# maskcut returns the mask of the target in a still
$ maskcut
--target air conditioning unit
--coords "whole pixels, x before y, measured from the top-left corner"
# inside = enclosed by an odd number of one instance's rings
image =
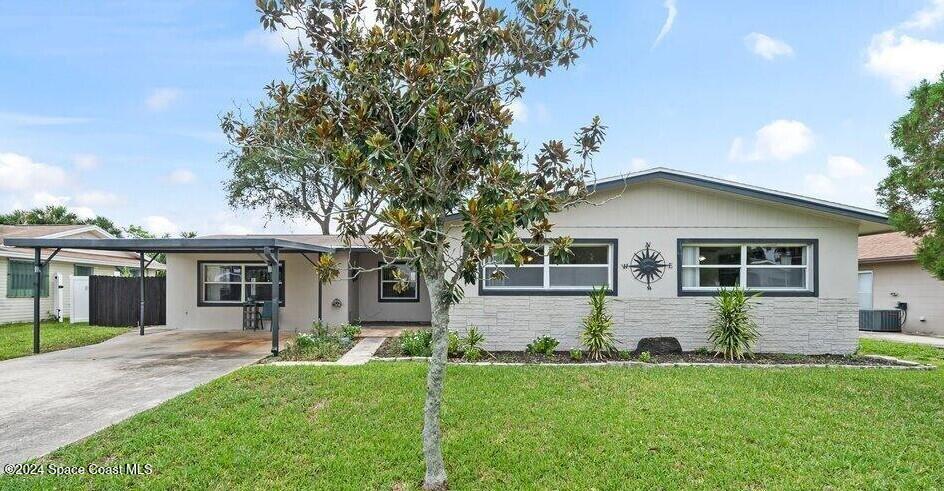
[[[903,310],[894,309],[890,310],[859,310],[859,331],[886,332],[901,332],[903,316]]]

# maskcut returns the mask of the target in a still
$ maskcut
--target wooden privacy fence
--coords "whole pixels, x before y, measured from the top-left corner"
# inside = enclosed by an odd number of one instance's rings
[[[140,308],[140,277],[90,276],[89,281],[89,324],[101,326],[137,326]],[[145,325],[162,325],[166,323],[166,277],[145,277]]]

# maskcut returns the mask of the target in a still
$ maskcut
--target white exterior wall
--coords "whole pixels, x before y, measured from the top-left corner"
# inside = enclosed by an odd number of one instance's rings
[[[925,334],[944,336],[944,283],[932,276],[915,261],[864,264],[860,265],[859,271],[873,271],[873,309],[894,309],[899,301],[908,303],[907,319],[902,329],[905,333]]]
[[[33,298],[7,298],[7,275],[9,264],[9,258],[0,258],[0,324],[14,322],[30,322],[33,318]],[[49,279],[50,285],[50,295],[40,299],[40,315],[42,320],[51,316],[55,307],[54,298],[54,275],[58,273],[63,277],[63,288],[59,292],[64,296],[63,303],[63,316],[67,318],[70,314],[71,300],[70,279],[74,272],[74,265],[83,263],[64,262],[54,260],[50,265]],[[108,266],[94,265],[94,275],[112,276],[115,271],[115,266]],[[29,262],[33,259],[21,259]]]
[[[238,306],[198,306],[197,261],[207,261],[262,262],[258,255],[252,254],[221,254],[167,254],[167,325],[172,328],[202,330],[240,330],[242,326],[242,309]],[[280,331],[285,332],[309,330],[318,316],[318,278],[311,264],[298,253],[282,253],[279,258],[285,262],[285,305],[280,311]],[[347,282],[345,278],[345,269],[342,269],[341,279],[323,287],[323,320],[330,324],[342,324],[347,322]],[[337,261],[346,264],[347,253],[334,255]],[[331,307],[331,302],[336,298],[342,302],[342,308]]]
[[[857,224],[837,217],[718,192],[663,182],[650,182],[630,187],[623,195],[599,205],[577,207],[551,217],[555,234],[580,238],[618,239],[617,294],[608,303],[621,349],[634,349],[640,337],[669,336],[677,337],[686,351],[707,345],[710,297],[678,296],[677,240],[681,238],[756,239],[818,239],[819,297],[768,297],[759,299],[756,314],[761,336],[756,350],[768,352],[819,353],[852,353],[857,347]],[[560,339],[562,350],[578,346],[581,321],[588,311],[586,296],[479,296],[477,285],[466,285],[464,300],[452,308],[450,327],[462,332],[473,324],[485,332],[487,349],[521,350],[534,338],[545,333]],[[674,266],[649,290],[619,265],[628,263],[636,251],[644,248],[647,241]],[[596,196],[594,200],[600,202],[607,196]]]

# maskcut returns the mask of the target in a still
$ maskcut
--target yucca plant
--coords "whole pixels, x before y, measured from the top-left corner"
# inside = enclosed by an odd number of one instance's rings
[[[751,311],[753,307],[751,301],[761,294],[748,295],[743,288],[735,287],[730,289],[721,288],[713,301],[712,312],[716,315],[708,330],[709,340],[712,344],[716,355],[721,355],[729,360],[742,359],[746,356],[753,357],[752,346],[758,335],[757,325],[753,318]]]
[[[582,344],[586,349],[589,357],[595,360],[600,360],[615,350],[615,337],[613,331],[613,321],[606,309],[606,289],[601,287],[592,291],[590,295],[590,312],[583,322],[584,328],[580,336]]]

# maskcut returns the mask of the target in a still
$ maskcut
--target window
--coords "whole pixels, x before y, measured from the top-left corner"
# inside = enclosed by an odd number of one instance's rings
[[[378,300],[381,302],[419,302],[419,293],[417,283],[418,278],[415,270],[409,265],[401,263],[396,263],[385,265],[381,262],[378,266],[382,269],[380,269],[378,290]],[[397,270],[400,277],[406,279],[407,285],[403,291],[397,291],[397,285],[399,282]]]
[[[8,260],[7,283],[7,298],[27,298],[33,296],[35,282],[34,263],[31,261],[26,261]],[[48,263],[43,267],[40,294],[41,297],[49,297],[49,272]]]
[[[90,266],[76,264],[74,267],[74,276],[85,277],[94,275],[94,267]]]
[[[741,286],[753,291],[789,294],[815,294],[816,272],[813,263],[814,241],[807,240],[794,242],[784,241],[699,241],[681,240],[680,245],[680,292],[713,294],[718,288]]]
[[[551,294],[583,294],[592,289],[602,286],[615,293],[615,276],[616,240],[591,240],[586,241],[577,241],[571,248],[573,255],[565,261],[560,261],[548,256],[548,245],[541,246],[538,252],[529,252],[521,266],[516,268],[513,264],[496,264],[486,265],[483,269],[483,277],[480,284],[482,294],[517,294],[525,292],[547,292]],[[493,278],[494,271],[504,272],[504,278]]]
[[[198,305],[202,306],[223,305],[232,305],[237,306],[249,301],[261,302],[272,300],[272,282],[268,266],[264,263],[238,263],[206,262],[198,261],[199,279]],[[284,262],[280,262],[280,277],[279,292],[280,306],[285,306],[285,295]]]

